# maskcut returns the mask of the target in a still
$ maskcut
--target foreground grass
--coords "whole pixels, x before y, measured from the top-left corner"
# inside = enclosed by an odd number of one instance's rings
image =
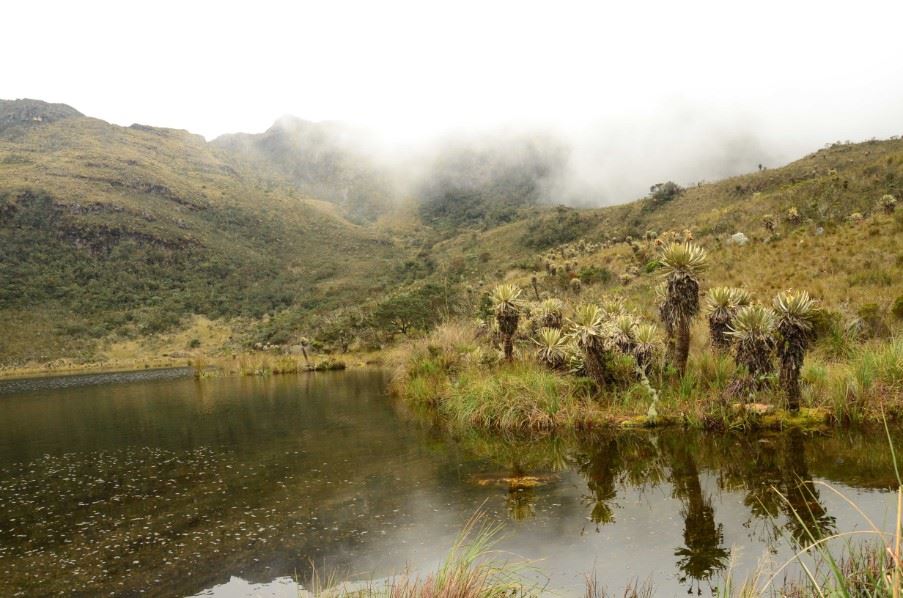
[[[736,367],[730,357],[707,352],[694,354],[682,378],[663,372],[654,372],[647,387],[628,367],[614,386],[597,393],[587,379],[548,369],[534,360],[527,345],[511,363],[501,362],[489,344],[478,337],[477,328],[465,323],[451,323],[440,326],[428,336],[397,349],[390,359],[393,369],[392,391],[408,403],[432,409],[451,426],[506,431],[536,431],[618,425],[623,427],[677,424],[703,428],[783,427],[788,425],[817,426],[832,423],[863,423],[903,417],[903,338],[873,341],[856,346],[850,359],[841,361],[812,357],[803,373],[803,409],[793,416],[783,410],[783,400],[776,390],[761,391],[744,405],[724,397]]]
[[[308,584],[309,589],[298,594],[320,596],[326,598],[364,597],[407,598],[514,598],[522,596],[538,596],[542,593],[539,588],[526,582],[521,575],[524,565],[501,557],[494,549],[501,531],[500,526],[487,523],[484,517],[478,513],[467,522],[455,541],[442,564],[432,573],[425,575],[402,575],[390,578],[384,582],[372,582],[356,587],[346,584],[337,584],[330,580],[324,580],[314,571]]]

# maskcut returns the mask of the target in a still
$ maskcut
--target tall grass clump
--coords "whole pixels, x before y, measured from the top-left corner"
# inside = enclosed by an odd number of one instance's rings
[[[441,565],[434,572],[424,575],[404,575],[393,577],[382,583],[369,583],[365,587],[357,589],[335,584],[333,575],[326,588],[315,572],[311,585],[310,595],[326,598],[512,598],[540,595],[540,591],[523,581],[522,573],[525,567],[522,563],[500,558],[500,554],[494,549],[500,539],[501,525],[487,523],[484,515],[477,513],[467,522],[449,550]]]
[[[884,416],[894,420],[903,416],[903,338],[894,338],[887,342],[878,341],[861,345],[849,362],[814,362],[807,365],[801,372],[803,397],[812,405],[828,408],[837,421],[851,423],[867,421],[878,421]]]
[[[405,579],[393,582],[388,593],[392,598],[508,598],[531,595],[530,589],[519,577],[520,565],[499,559],[494,549],[500,534],[501,526],[487,524],[478,514],[467,523],[451,548],[443,563],[435,573],[422,578]]]
[[[459,375],[446,401],[439,408],[448,415],[452,422],[465,427],[472,426],[509,431],[548,430],[554,428],[576,412],[586,391],[578,379],[560,375],[532,362],[516,362],[500,368],[490,376],[478,368],[464,369]]]
[[[471,363],[492,358],[476,342],[478,331],[475,325],[461,321],[445,322],[438,326],[426,337],[396,348],[389,358],[389,362],[393,367],[393,375],[390,384],[392,391],[404,399],[420,405],[436,405],[443,397],[447,396],[451,385],[451,375]]]

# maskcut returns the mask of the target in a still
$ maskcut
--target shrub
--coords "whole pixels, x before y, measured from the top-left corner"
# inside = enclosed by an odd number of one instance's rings
[[[604,267],[600,267],[593,265],[579,269],[578,277],[583,284],[591,285],[596,283],[607,284],[612,281],[614,276],[611,271]]]
[[[890,332],[881,309],[876,303],[870,303],[861,306],[857,312],[858,319],[857,321],[859,334],[867,338],[882,337],[888,336]]]
[[[650,187],[650,198],[653,204],[657,205],[672,201],[684,193],[684,189],[672,181],[666,181],[668,182],[656,184]]]
[[[903,320],[903,295],[899,295],[895,300],[892,305],[891,312],[896,319]]]
[[[653,273],[661,267],[661,262],[657,260],[652,260],[647,263],[644,268],[645,273],[649,274]]]

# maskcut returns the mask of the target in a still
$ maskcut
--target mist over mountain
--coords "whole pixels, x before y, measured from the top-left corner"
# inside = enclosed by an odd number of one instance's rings
[[[612,119],[573,129],[537,124],[519,124],[472,130],[457,130],[403,144],[395,143],[361,127],[337,122],[313,122],[290,116],[281,117],[265,133],[222,135],[211,142],[215,147],[269,175],[284,178],[305,195],[338,204],[355,222],[370,222],[401,204],[413,202],[425,224],[492,226],[510,220],[515,210],[529,205],[566,205],[576,207],[596,207],[625,203],[646,195],[651,185],[671,179],[685,186],[784,163],[812,144],[797,148],[802,142],[789,143],[755,132],[753,122],[683,109],[638,122]]]
[[[224,135],[212,140],[212,144],[272,175],[284,177],[305,195],[335,203],[340,206],[356,221],[371,221],[388,208],[397,194],[388,168],[377,164],[376,155],[372,148],[368,148],[365,132],[339,122],[312,122],[291,116],[284,116],[276,121],[268,130],[260,134],[241,133]]]
[[[422,176],[416,182],[416,195],[420,198],[419,214],[426,223],[456,226],[495,226],[512,220],[518,208],[562,199],[555,192],[563,186],[569,157],[569,149],[558,137],[542,133],[503,132],[494,134],[469,138],[453,138],[436,145],[435,153],[420,171]]]

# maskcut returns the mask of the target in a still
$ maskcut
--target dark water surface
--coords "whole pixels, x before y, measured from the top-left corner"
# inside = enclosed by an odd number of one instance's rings
[[[589,571],[617,594],[629,581],[651,579],[662,596],[711,591],[734,555],[733,576],[743,578],[764,557],[783,563],[812,529],[822,533],[867,528],[865,521],[838,494],[812,481],[825,481],[854,501],[880,525],[892,530],[896,483],[884,433],[721,435],[668,431],[597,435],[593,438],[504,441],[475,435],[451,436],[403,414],[383,392],[385,375],[373,370],[267,378],[194,379],[174,376],[101,378],[78,384],[33,380],[0,389],[0,595],[296,596],[295,575],[305,579],[312,560],[320,570],[353,580],[379,579],[407,569],[430,570],[440,561],[466,520],[480,507],[506,527],[500,548],[535,563],[555,592],[580,593]],[[805,526],[792,515],[792,506],[803,515]]]

